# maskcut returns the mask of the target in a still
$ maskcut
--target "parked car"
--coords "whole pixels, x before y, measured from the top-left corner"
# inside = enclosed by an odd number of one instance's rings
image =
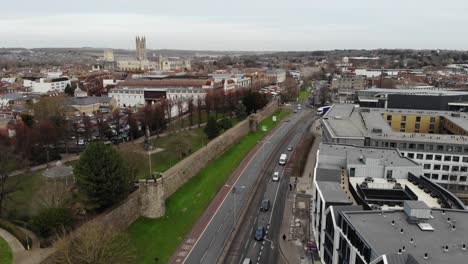
[[[268,211],[270,206],[270,201],[267,199],[263,199],[265,200],[262,200],[260,208],[261,211]]]
[[[275,171],[277,172],[274,172],[272,179],[274,181],[279,181],[279,172]]]
[[[250,258],[245,258],[242,263],[243,264],[252,264],[252,262]]]
[[[290,145],[287,149],[288,151],[292,151],[293,149],[292,145],[291,147]]]
[[[265,235],[265,228],[262,226],[257,226],[255,230],[255,237],[254,235],[255,240],[260,241],[262,241],[264,239]]]

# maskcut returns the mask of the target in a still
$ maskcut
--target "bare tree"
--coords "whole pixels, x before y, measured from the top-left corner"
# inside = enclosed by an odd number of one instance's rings
[[[16,155],[14,155],[13,151],[10,147],[0,143],[0,154],[1,152],[0,159],[0,217],[3,215],[4,203],[16,189],[15,185],[7,183],[10,176],[12,172],[18,168],[21,163]]]
[[[189,130],[193,125],[193,119],[194,105],[193,101],[194,101],[193,97],[191,95],[188,99],[187,103],[188,103],[189,120]]]
[[[70,264],[84,263],[91,264],[108,263],[119,264],[136,263],[136,252],[129,238],[126,234],[118,232],[112,225],[108,225],[92,223],[87,223],[74,232],[69,235],[69,237],[64,236],[57,241],[55,245],[57,251],[51,258],[51,263]]]
[[[198,119],[198,127],[200,128],[202,120],[203,101],[203,100],[199,95],[197,98],[197,103]]]
[[[181,127],[180,127],[182,131],[184,127],[183,109],[183,103],[182,99],[179,99],[176,103],[176,104],[178,111],[178,116],[180,120]]]

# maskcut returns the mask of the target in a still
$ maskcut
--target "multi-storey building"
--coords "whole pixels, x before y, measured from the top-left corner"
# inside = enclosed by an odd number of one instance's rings
[[[311,224],[320,261],[325,264],[355,264],[452,263],[457,264],[466,263],[468,240],[468,212],[464,210],[464,204],[450,192],[421,175],[423,170],[420,164],[404,156],[396,149],[368,147],[360,147],[348,145],[321,143],[317,155],[313,185],[312,216]]]
[[[363,76],[340,76],[333,79],[332,80],[331,85],[331,89],[334,90],[344,89],[361,90],[365,88],[366,78]]]
[[[333,106],[322,119],[324,142],[342,143],[363,146],[398,148],[405,156],[423,165],[423,175],[432,180],[451,190],[463,192],[468,191],[468,114],[457,112],[398,109],[361,108],[348,104],[338,104]]]
[[[58,78],[24,78],[23,84],[26,88],[27,87],[31,88],[32,92],[39,93],[47,93],[54,90],[62,92],[64,92],[65,88],[69,85],[71,85],[71,80],[67,77],[60,77]]]

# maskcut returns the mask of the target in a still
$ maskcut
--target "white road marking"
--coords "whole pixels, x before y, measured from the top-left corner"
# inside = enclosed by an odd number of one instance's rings
[[[239,175],[239,176],[236,180],[231,186],[228,193],[218,207],[215,212],[211,217],[208,223],[205,227],[202,232],[196,240],[193,246],[186,256],[188,257],[195,248],[198,243],[203,235],[222,206],[227,198],[230,194],[232,192],[232,188],[236,185],[238,181],[249,166],[252,161],[260,150],[265,147],[266,143],[263,143],[261,147],[256,150],[254,154],[248,162],[244,168]],[[283,128],[284,123],[282,123],[274,133],[269,137],[267,138],[269,139],[271,138]],[[187,258],[186,257],[182,263],[185,263]],[[264,141],[268,141],[267,139]]]
[[[280,182],[277,187],[277,189],[275,195],[274,200],[271,211],[270,217],[268,222],[268,226],[271,222],[271,218],[272,220],[273,213],[277,198],[278,190],[279,192]],[[282,178],[282,177],[284,173],[284,168],[283,170],[280,177]]]
[[[253,247],[254,249],[257,244],[257,242],[254,242],[254,243]]]

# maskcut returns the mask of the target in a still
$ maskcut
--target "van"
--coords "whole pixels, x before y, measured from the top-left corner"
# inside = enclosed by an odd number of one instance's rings
[[[287,160],[287,155],[285,154],[281,154],[279,161],[280,166],[281,165],[285,165]]]

